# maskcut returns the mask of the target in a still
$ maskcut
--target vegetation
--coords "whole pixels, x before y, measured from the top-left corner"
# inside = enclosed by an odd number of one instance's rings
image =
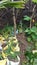
[[[19,45],[18,40],[17,41],[16,37],[9,37],[9,40],[7,42],[7,46],[3,48],[4,52],[7,57],[10,57],[10,59],[17,59],[17,57],[19,54],[20,49],[18,45]]]
[[[0,51],[0,60],[4,59],[2,53]]]
[[[28,61],[28,65],[31,64],[29,65],[36,65],[37,63],[33,62],[35,61],[36,58],[37,60],[37,53],[36,51],[33,55],[33,52],[29,51],[26,51],[25,55]],[[35,63],[36,64],[34,64],[34,63]]]
[[[31,0],[35,3],[37,3],[37,0]]]
[[[25,56],[25,60],[23,61],[22,65],[37,65],[37,62],[34,62],[37,61],[37,23],[35,22],[35,19],[36,17],[35,17],[35,12],[36,11],[35,8],[36,8],[37,0],[32,0],[32,1],[31,0],[28,0],[26,1],[26,0],[23,1],[23,0],[19,1],[2,0],[2,1],[0,1],[0,9],[3,8],[7,9],[9,7],[12,9],[13,12],[12,13],[13,13],[13,22],[14,22],[14,26],[9,26],[7,25],[5,26],[5,28],[2,29],[2,30],[0,30],[0,43],[4,43],[5,40],[6,40],[6,46],[2,48],[2,51],[0,52],[0,60],[4,59],[4,58],[9,58],[10,60],[17,60],[17,57],[19,54],[20,53],[19,43],[16,37],[16,34],[18,34],[18,33],[24,33],[25,34],[25,40],[28,42],[28,46],[27,46],[26,50],[25,50],[26,52],[24,53],[24,56]],[[32,15],[30,14],[30,15],[24,15],[23,18],[20,21],[18,25],[16,24],[16,14],[15,14],[15,9],[19,10],[18,9],[22,9],[23,10],[24,8],[28,9],[29,13],[32,13]],[[30,1],[31,5],[30,7],[27,7],[27,3]],[[25,23],[23,23],[23,20],[24,20],[24,22],[26,21],[26,23],[29,22],[29,26],[25,25]],[[33,8],[30,9],[31,6],[33,6]],[[25,6],[24,4],[26,4]],[[18,12],[16,12],[17,14]],[[34,24],[33,26],[32,24]],[[32,3],[34,3],[32,4]],[[30,9],[30,10],[29,10]],[[31,16],[30,15],[31,15]],[[19,36],[18,37],[19,37]],[[30,45],[31,45],[31,46]]]
[[[30,42],[36,41],[37,39],[37,27],[33,26],[31,29],[27,29],[25,30],[26,34],[27,38],[28,36],[27,40]]]
[[[0,33],[6,40],[9,36],[13,35],[14,30],[12,26],[5,26],[5,28],[2,28],[4,29],[0,31]],[[2,33],[1,34],[1,32],[2,32]]]

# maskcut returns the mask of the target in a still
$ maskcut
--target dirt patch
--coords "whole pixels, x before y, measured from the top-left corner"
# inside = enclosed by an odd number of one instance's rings
[[[25,61],[25,58],[24,53],[28,44],[27,40],[26,42],[26,38],[24,34],[25,33],[20,33],[22,34],[18,34],[17,37],[17,38],[20,43],[20,47],[21,55],[20,53],[21,63],[24,59]]]

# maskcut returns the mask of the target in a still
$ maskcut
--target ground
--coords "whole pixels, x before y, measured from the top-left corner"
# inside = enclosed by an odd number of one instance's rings
[[[21,63],[24,59],[25,61],[25,58],[24,53],[28,44],[27,40],[26,42],[26,38],[24,34],[25,33],[21,33],[17,35],[17,38],[20,43],[20,47],[21,55],[20,53]]]

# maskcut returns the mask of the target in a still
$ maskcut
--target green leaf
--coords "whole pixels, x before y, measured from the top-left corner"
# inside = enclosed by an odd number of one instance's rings
[[[30,17],[26,15],[25,17],[24,15],[24,20],[29,21],[32,19]]]
[[[27,39],[28,42],[31,42],[31,38],[29,36]]]
[[[25,31],[25,32],[29,32],[29,31],[28,27]]]
[[[33,34],[31,35],[33,40],[35,41],[36,40],[36,36]]]
[[[35,26],[34,26],[30,29],[34,32],[37,32],[37,27]]]
[[[31,0],[35,3],[37,3],[37,0]]]
[[[22,8],[24,3],[26,2],[22,1],[12,1],[14,2],[8,1],[2,1],[4,2],[0,3],[0,6],[4,7],[2,6],[7,7],[13,7],[18,8]]]
[[[34,61],[33,65],[37,65],[37,59],[34,59]]]
[[[29,61],[30,60],[33,58],[34,58],[34,56],[32,52],[28,51],[26,51],[25,55]]]

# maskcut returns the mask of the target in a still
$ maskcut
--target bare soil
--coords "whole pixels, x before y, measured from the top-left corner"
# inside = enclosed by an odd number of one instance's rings
[[[20,43],[20,49],[21,53],[20,56],[21,60],[21,64],[19,65],[22,65],[22,63],[25,59],[24,53],[28,44],[28,42],[26,40],[25,34],[23,33],[20,34],[19,35],[18,33],[17,38]]]

